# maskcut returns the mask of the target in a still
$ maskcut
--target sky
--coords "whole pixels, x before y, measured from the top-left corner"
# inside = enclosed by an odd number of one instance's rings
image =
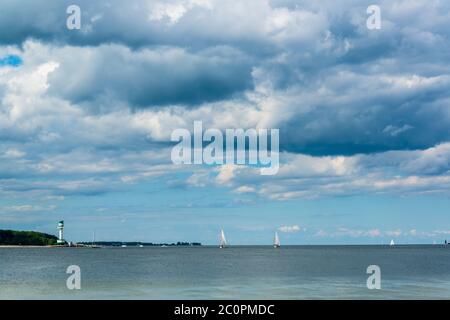
[[[97,241],[193,242],[217,245],[219,231],[223,228],[231,244],[272,244],[274,232],[278,231],[282,244],[384,244],[393,239],[397,243],[441,243],[450,236],[450,2],[437,0],[319,1],[268,0],[224,1],[214,0],[42,1],[3,0],[0,5],[0,229],[33,230],[56,234],[57,221],[65,220],[65,238],[70,241],[90,241],[95,230]],[[241,165],[174,165],[171,160],[171,133],[177,128],[193,129],[194,121],[202,121],[205,128],[230,129],[279,128],[280,168],[276,175],[263,176],[256,167]],[[67,29],[67,6],[75,4],[81,8],[81,29]],[[368,29],[368,5],[378,4],[381,14],[381,29]]]

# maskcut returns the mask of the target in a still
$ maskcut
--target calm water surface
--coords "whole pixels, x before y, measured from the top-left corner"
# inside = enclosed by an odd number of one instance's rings
[[[221,250],[215,247],[119,248],[85,249],[61,248],[0,248],[0,299],[330,299],[450,299],[450,247],[440,246],[397,246],[392,248],[385,246],[286,246],[276,250],[271,247],[232,247]],[[370,265],[380,265],[382,276],[382,290],[368,290],[366,286],[366,268]],[[66,268],[70,265],[78,265],[81,269],[81,290],[68,290],[66,286]]]

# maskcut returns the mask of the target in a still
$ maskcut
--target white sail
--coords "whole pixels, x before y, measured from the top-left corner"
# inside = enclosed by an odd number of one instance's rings
[[[224,232],[225,231],[221,230],[219,239],[220,247],[224,247],[228,244],[227,243]]]
[[[394,246],[395,244],[393,238],[390,243],[390,246]]]
[[[280,247],[280,242],[279,237],[277,231],[275,234],[274,243],[274,247]]]

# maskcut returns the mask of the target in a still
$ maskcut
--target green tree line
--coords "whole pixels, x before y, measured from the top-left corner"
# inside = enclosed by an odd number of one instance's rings
[[[38,246],[55,245],[57,242],[57,236],[50,235],[43,233],[31,231],[22,231],[4,230],[0,230],[0,245],[33,245]]]

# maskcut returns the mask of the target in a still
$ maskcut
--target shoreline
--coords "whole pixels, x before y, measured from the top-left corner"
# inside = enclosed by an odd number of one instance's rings
[[[389,244],[330,244],[326,245],[322,244],[303,244],[299,245],[285,245],[281,247],[350,247],[389,247],[389,248],[426,246],[433,247],[446,247],[449,245],[441,244],[398,244],[394,246],[390,246]],[[96,246],[86,245],[71,246],[67,245],[47,245],[43,246],[35,245],[0,245],[0,249],[3,248],[79,248],[122,248],[119,246],[109,246],[105,245],[101,246],[97,245]],[[185,246],[157,246],[144,246],[144,248],[186,248],[201,247],[205,248],[218,247],[217,245]],[[253,247],[273,247],[273,245],[235,245],[231,246],[226,247],[228,248]],[[136,246],[128,246],[124,248],[143,248]]]
[[[51,248],[56,246],[45,246],[29,245],[0,245],[0,248]]]
[[[5,248],[50,248],[79,248],[96,248],[98,247],[86,246],[77,246],[59,245],[47,245],[43,246],[33,245],[0,245],[0,249]]]

